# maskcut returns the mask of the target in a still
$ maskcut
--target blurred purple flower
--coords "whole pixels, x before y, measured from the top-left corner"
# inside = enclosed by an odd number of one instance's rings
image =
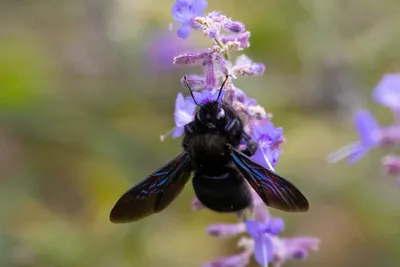
[[[200,201],[197,197],[194,197],[192,200],[192,210],[194,211],[198,211],[206,208],[205,207]]]
[[[178,38],[170,31],[166,31],[153,35],[156,37],[150,38],[146,46],[146,51],[147,63],[151,69],[151,71],[168,71],[174,66],[173,62],[173,58],[179,54],[181,54],[189,48],[189,44]]]
[[[373,99],[379,103],[392,109],[396,111],[400,111],[400,74],[385,74],[381,80],[375,88],[373,94]]]
[[[220,93],[219,90],[204,90],[201,92],[193,92],[194,97],[197,103],[198,103],[201,105],[203,105],[209,102],[216,101],[219,94]],[[185,99],[188,101],[193,104],[194,104],[194,101],[192,97],[190,96],[189,96]],[[221,95],[219,99],[220,102],[223,97],[226,92],[226,90],[222,90]]]
[[[250,260],[251,253],[248,251],[243,251],[245,252],[239,254],[221,258],[210,263],[202,267],[244,267],[249,264]]]
[[[347,157],[349,163],[352,164],[356,162],[368,153],[372,149],[380,144],[380,127],[374,116],[367,110],[360,110],[355,114],[354,121],[357,130],[360,137],[360,140],[345,146],[328,156],[328,162],[336,162],[342,158]]]
[[[382,160],[383,169],[386,174],[397,176],[400,176],[400,158],[399,156],[389,155],[387,156],[385,156]]]
[[[282,136],[284,130],[280,127],[275,128],[273,124],[269,121],[266,122],[261,123],[254,127],[252,136],[253,140],[257,141],[259,145],[258,149],[252,159],[263,166],[267,168],[272,170],[278,161],[280,154],[280,149],[276,145]]]
[[[188,123],[190,123],[194,118],[194,114],[196,107],[197,106],[193,103],[184,99],[183,95],[180,92],[177,96],[175,104],[175,108],[174,117],[176,126],[165,134],[160,136],[160,139],[163,140],[170,134],[172,133],[172,138],[176,138],[182,135],[184,130],[184,126]]]
[[[181,23],[181,27],[178,29],[177,33],[180,38],[185,39],[188,37],[193,27],[193,19],[198,16],[202,15],[207,7],[208,3],[206,0],[176,0],[176,4],[173,5],[172,10],[172,16],[177,22]]]

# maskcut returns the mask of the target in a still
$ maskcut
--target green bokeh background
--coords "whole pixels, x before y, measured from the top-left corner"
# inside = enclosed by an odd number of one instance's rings
[[[234,216],[216,214],[209,211],[192,212],[190,202],[194,194],[190,184],[165,212],[132,224],[114,225],[108,221],[109,211],[122,193],[179,152],[180,141],[169,138],[161,143],[158,136],[173,126],[173,112],[176,93],[186,91],[178,83],[183,74],[200,72],[199,68],[162,68],[158,52],[154,47],[165,47],[174,43],[191,49],[207,48],[209,40],[198,33],[185,42],[172,38],[157,42],[157,35],[168,33],[173,1],[117,0],[22,0],[18,1],[2,0],[0,4],[0,267],[154,267],[190,267],[201,266],[216,258],[237,252],[236,239],[215,240],[205,234],[205,226],[215,222],[235,222]],[[223,10],[227,15],[244,22],[251,33],[251,47],[244,52],[256,61],[266,63],[267,70],[264,76],[238,80],[237,84],[274,114],[273,123],[283,127],[287,142],[276,170],[290,179],[310,198],[311,210],[304,214],[288,214],[273,210],[273,216],[282,216],[288,224],[282,236],[307,235],[321,238],[320,250],[305,261],[290,262],[285,266],[395,267],[400,265],[400,192],[394,179],[381,174],[380,158],[391,151],[374,151],[352,167],[343,162],[331,166],[324,161],[328,153],[358,138],[351,121],[352,112],[361,107],[370,108],[384,125],[392,122],[390,111],[371,102],[370,94],[383,73],[400,71],[400,6],[397,0],[254,0],[250,1],[222,0],[209,0],[209,10]]]

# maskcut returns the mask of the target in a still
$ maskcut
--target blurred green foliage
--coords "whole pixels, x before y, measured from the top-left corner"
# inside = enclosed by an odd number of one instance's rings
[[[153,35],[165,31],[172,20],[170,12],[173,1],[118,0],[18,1],[0,1],[0,267],[94,266],[98,267],[151,266],[200,266],[220,256],[236,252],[235,240],[213,240],[205,234],[204,228],[210,223],[236,220],[233,216],[216,214],[208,211],[192,212],[189,204],[193,195],[190,183],[182,194],[165,212],[133,224],[113,225],[108,220],[109,211],[122,193],[180,151],[180,141],[168,139],[161,143],[158,136],[173,126],[174,100],[177,92],[184,92],[179,83],[180,76],[200,70],[176,68],[159,70],[149,63],[153,51],[147,51]],[[391,122],[389,111],[370,102],[369,95],[383,73],[400,71],[400,7],[397,0],[372,1],[303,0],[295,1],[269,0],[237,1],[209,1],[209,10],[221,10],[235,19],[243,21],[251,32],[251,46],[246,53],[256,61],[266,63],[267,71],[263,77],[241,79],[237,84],[274,114],[273,123],[283,126],[287,141],[277,170],[301,188],[310,200],[311,210],[303,215],[286,214],[273,210],[274,215],[283,217],[287,223],[284,235],[307,235],[321,237],[321,251],[311,254],[307,261],[287,263],[287,266],[399,266],[400,237],[400,194],[394,180],[382,177],[379,160],[383,153],[376,150],[353,167],[343,163],[328,165],[324,160],[328,153],[357,138],[351,122],[351,112],[360,107],[371,108],[385,125]],[[187,43],[187,47],[206,48],[208,40],[196,33]]]

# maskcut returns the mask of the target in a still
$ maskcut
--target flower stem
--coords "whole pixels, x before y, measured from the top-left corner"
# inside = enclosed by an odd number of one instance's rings
[[[218,45],[220,47],[223,49],[225,49],[226,48],[222,42],[217,38],[214,38],[214,40]],[[228,61],[229,61],[230,57],[229,59],[229,54],[227,48],[225,53],[223,53],[224,58]]]

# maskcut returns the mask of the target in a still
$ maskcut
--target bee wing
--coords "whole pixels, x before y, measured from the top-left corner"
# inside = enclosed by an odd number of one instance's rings
[[[307,200],[299,190],[294,185],[284,178],[274,172],[263,167],[249,158],[248,156],[236,150],[232,149],[231,154],[234,163],[239,171],[266,204],[272,207],[283,211],[294,212],[303,212],[309,210],[309,204]]]
[[[190,168],[190,159],[187,153],[185,151],[150,175],[144,180],[127,191],[116,203],[110,214],[110,221],[116,223],[121,223],[135,221],[141,219],[154,213],[157,213],[165,209],[176,197],[182,190],[187,182],[190,178],[191,171]]]

